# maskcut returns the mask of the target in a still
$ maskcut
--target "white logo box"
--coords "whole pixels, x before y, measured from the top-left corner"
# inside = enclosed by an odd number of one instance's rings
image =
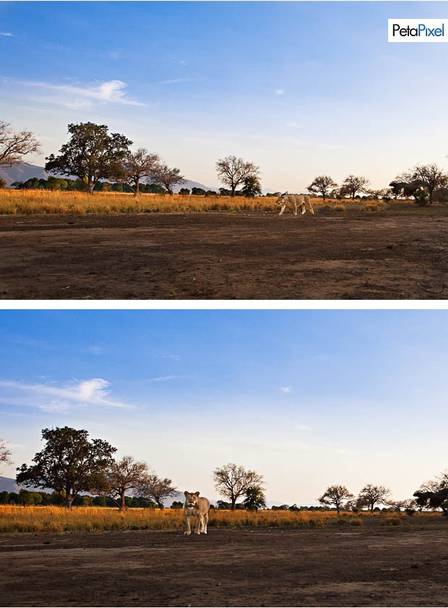
[[[409,42],[414,43],[448,43],[448,19],[394,19],[390,18],[388,21],[388,42],[403,43]]]

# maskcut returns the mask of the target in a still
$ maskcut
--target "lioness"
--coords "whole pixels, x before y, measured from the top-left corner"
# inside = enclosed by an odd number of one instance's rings
[[[280,207],[279,215],[282,215],[288,206],[294,209],[294,215],[298,215],[298,210],[299,208],[302,216],[307,212],[314,215],[314,209],[308,196],[303,195],[289,194],[287,191],[278,197],[275,204]]]
[[[208,516],[210,508],[210,504],[207,498],[199,496],[200,492],[191,493],[187,491],[184,492],[185,498],[184,508],[185,526],[185,535],[191,535],[191,518],[195,518],[195,534],[207,534]]]

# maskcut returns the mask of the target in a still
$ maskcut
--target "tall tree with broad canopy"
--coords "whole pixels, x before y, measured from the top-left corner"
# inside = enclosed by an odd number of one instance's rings
[[[248,177],[254,177],[259,178],[259,167],[254,164],[255,163],[245,161],[241,158],[231,155],[217,161],[216,167],[219,179],[230,188],[231,196],[235,196],[235,192],[237,187],[245,182]]]
[[[230,463],[214,470],[214,476],[215,486],[219,493],[231,502],[231,510],[235,509],[236,502],[240,497],[245,495],[250,488],[257,487],[263,490],[263,477],[254,471],[246,469],[240,465]]]
[[[32,132],[26,130],[18,132],[13,131],[8,123],[0,120],[0,166],[12,166],[21,162],[26,155],[39,151],[40,145]]]
[[[23,464],[18,470],[16,480],[19,485],[32,486],[52,489],[64,498],[67,508],[71,508],[74,500],[81,492],[94,492],[103,491],[107,486],[106,473],[113,463],[113,455],[116,449],[107,442],[100,439],[89,440],[87,430],[79,430],[65,426],[52,429],[46,428],[42,430],[42,438],[46,443],[43,449],[34,456],[32,465]]]
[[[119,460],[112,463],[107,473],[107,486],[106,491],[119,499],[120,511],[126,510],[126,493],[133,491],[137,491],[147,480],[149,473],[148,467],[146,463],[135,461],[133,457],[129,456],[125,456]]]
[[[340,485],[333,485],[329,486],[322,496],[318,499],[321,504],[335,507],[338,513],[339,513],[342,506],[344,502],[353,498],[353,494],[344,486]]]
[[[390,494],[390,490],[383,486],[375,486],[371,484],[368,484],[361,490],[358,496],[358,504],[361,506],[366,506],[368,510],[372,512],[377,504],[386,504]]]
[[[101,179],[111,179],[118,180],[124,177],[124,164],[129,154],[129,147],[133,142],[123,135],[116,133],[109,134],[108,126],[88,122],[79,124],[72,123],[68,125],[68,131],[70,135],[69,141],[62,146],[57,156],[52,154],[47,158],[45,168],[47,172],[71,176],[77,176],[85,185],[89,192],[93,193],[95,187]]]
[[[172,485],[172,480],[167,478],[161,478],[155,474],[151,474],[146,477],[144,481],[140,486],[137,491],[138,496],[154,500],[159,508],[164,509],[164,501],[177,493],[177,488]]]
[[[323,199],[327,198],[332,190],[337,187],[336,182],[329,176],[317,176],[313,181],[307,188],[309,192],[313,193],[317,193],[321,195]]]
[[[248,488],[245,493],[245,498],[243,502],[244,506],[247,510],[255,511],[266,507],[266,500],[264,492],[261,486],[254,485]]]
[[[167,192],[171,195],[174,193],[173,190],[174,186],[184,181],[184,177],[180,174],[180,170],[177,168],[171,168],[164,164],[159,164],[154,175],[154,181],[159,184],[163,186]]]
[[[138,196],[142,179],[155,176],[159,167],[160,160],[158,154],[149,153],[145,148],[140,148],[135,152],[130,152],[124,163],[124,167],[127,183],[133,188],[135,196]]]
[[[416,202],[420,206],[431,205],[433,202],[434,194],[437,190],[448,187],[448,174],[435,164],[430,164],[426,165],[420,165],[408,172],[396,177],[389,185],[396,196],[413,196]]]
[[[348,196],[353,199],[355,198],[357,194],[367,191],[369,183],[368,179],[364,177],[360,177],[352,175],[349,175],[344,181],[341,186],[341,196]]]

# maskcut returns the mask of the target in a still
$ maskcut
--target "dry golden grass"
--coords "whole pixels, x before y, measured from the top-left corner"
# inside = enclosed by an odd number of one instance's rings
[[[18,506],[0,505],[0,532],[46,532],[124,530],[130,529],[181,530],[183,525],[182,509],[143,509],[133,508],[122,514],[116,509],[97,507],[76,507],[70,510],[54,506],[41,507],[37,506]],[[211,510],[210,515],[210,527],[231,528],[256,527],[311,528],[331,526],[361,526],[365,524],[392,525],[399,525],[404,522],[440,519],[440,513],[415,514],[412,518],[402,513],[344,513],[313,511],[277,511],[265,510],[256,512],[240,511]]]
[[[154,195],[145,194],[135,197],[131,194],[117,193],[96,193],[92,195],[80,192],[63,192],[39,190],[22,190],[2,189],[0,193],[0,214],[105,214],[162,212],[167,213],[194,213],[218,211],[237,212],[257,211],[275,214],[278,210],[275,204],[276,197],[259,197],[255,198],[214,196]],[[335,211],[343,212],[352,210],[373,211],[380,211],[392,206],[411,206],[410,201],[400,201],[387,204],[383,201],[367,200],[344,201],[311,199],[318,213],[325,213]]]

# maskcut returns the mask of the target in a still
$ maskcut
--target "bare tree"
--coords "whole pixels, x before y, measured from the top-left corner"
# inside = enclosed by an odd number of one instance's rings
[[[166,191],[170,194],[173,194],[173,188],[175,185],[184,181],[184,177],[180,174],[180,170],[176,168],[169,168],[166,164],[162,164],[158,166],[156,171],[154,175],[154,180],[158,183],[165,187]]]
[[[339,514],[344,501],[353,498],[353,494],[344,486],[338,485],[333,485],[328,487],[324,494],[318,499],[320,503],[325,505],[334,506]]]
[[[8,464],[12,461],[10,461],[11,452],[7,447],[6,443],[4,441],[0,439],[0,464]]]
[[[373,511],[376,504],[386,504],[388,497],[390,493],[390,490],[383,486],[376,486],[369,484],[363,488],[359,494],[358,499],[358,504],[362,505],[367,507],[369,511]]]
[[[368,187],[369,181],[367,178],[350,175],[344,181],[341,187],[341,196],[348,196],[353,199],[354,199],[357,194],[366,191]]]
[[[232,198],[235,194],[235,191],[239,184],[243,184],[248,177],[259,177],[259,167],[254,164],[255,163],[245,161],[241,158],[231,155],[217,161],[216,167],[219,178],[225,184],[230,187]]]
[[[6,122],[0,121],[0,166],[11,166],[21,162],[25,155],[38,151],[40,147],[39,143],[32,133],[29,131],[14,132]]]
[[[161,478],[154,474],[149,474],[137,490],[137,495],[154,500],[160,509],[164,508],[164,504],[163,501],[176,494],[177,488],[172,485],[172,480],[167,478]]]
[[[149,474],[147,463],[137,462],[130,456],[125,456],[118,461],[113,462],[107,474],[107,490],[111,495],[119,498],[119,504],[122,511],[126,509],[126,492],[138,490],[146,481]]]
[[[262,490],[263,488],[263,477],[259,474],[251,470],[247,470],[242,466],[230,463],[214,470],[214,476],[215,486],[219,493],[231,501],[231,509],[234,510],[237,499],[245,494],[255,486]]]
[[[124,164],[124,168],[128,184],[134,189],[134,195],[138,196],[140,189],[141,180],[146,177],[151,177],[156,174],[160,160],[158,155],[150,153],[144,148],[140,148],[135,152],[129,154]]]
[[[319,193],[323,199],[327,198],[329,194],[333,189],[337,187],[336,182],[329,176],[317,176],[313,181],[307,189],[313,193]]]

